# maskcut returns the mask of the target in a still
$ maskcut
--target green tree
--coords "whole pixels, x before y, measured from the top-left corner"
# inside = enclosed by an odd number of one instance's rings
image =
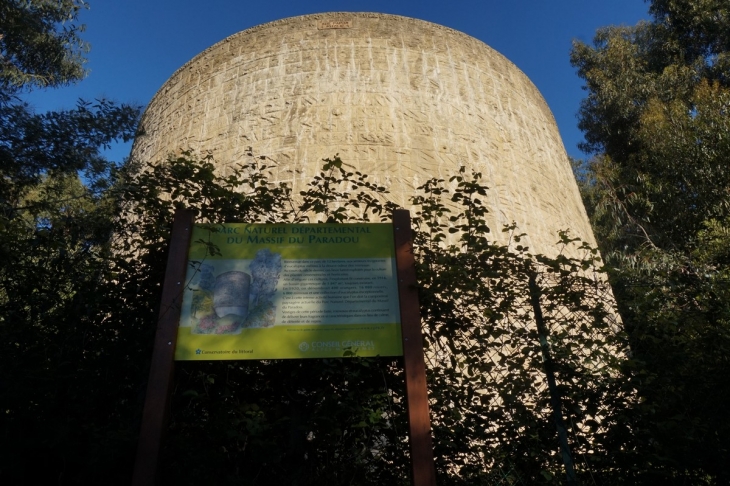
[[[25,89],[52,87],[57,87],[80,80],[85,74],[83,67],[85,60],[83,56],[87,48],[79,35],[83,30],[83,25],[77,23],[79,11],[87,6],[83,0],[1,0],[0,5],[0,101],[6,101],[9,95]]]
[[[610,27],[599,30],[592,46],[576,42],[572,54],[572,62],[585,82],[588,95],[582,104],[578,124],[585,134],[586,142],[582,148],[596,157],[590,162],[594,182],[601,189],[593,207],[603,248],[628,253],[647,245],[667,250],[685,250],[707,219],[723,219],[729,211],[727,188],[730,183],[730,175],[722,162],[730,150],[730,143],[725,136],[729,128],[727,112],[730,99],[730,49],[727,27],[730,10],[724,2],[678,1],[651,4],[656,20],[633,27]]]
[[[75,259],[94,254],[96,248],[107,238],[111,214],[109,203],[102,203],[103,193],[112,183],[118,165],[105,159],[101,152],[113,142],[130,140],[136,128],[139,108],[123,104],[119,105],[103,100],[92,103],[80,101],[75,109],[38,114],[17,96],[25,90],[40,87],[57,87],[80,80],[84,74],[82,53],[85,45],[78,35],[84,28],[77,23],[78,12],[87,4],[76,0],[2,0],[0,5],[0,304],[4,308],[0,318],[4,322],[46,307],[32,300],[24,301],[16,299],[43,296],[51,299],[59,297],[41,289],[46,282],[32,278],[33,274],[52,270],[47,264],[51,261],[74,267]],[[39,283],[40,287],[34,291],[32,286]]]
[[[80,102],[75,109],[39,114],[21,100],[24,93],[35,88],[53,88],[76,82],[84,76],[84,44],[78,36],[82,29],[76,17],[85,4],[79,1],[51,0],[4,0],[0,2],[0,337],[0,351],[9,359],[0,382],[0,400],[4,406],[0,429],[3,440],[0,481],[9,484],[37,484],[63,481],[78,461],[94,464],[113,456],[119,437],[105,428],[105,439],[99,440],[99,427],[84,418],[119,405],[95,409],[92,397],[105,387],[93,388],[105,379],[99,371],[84,366],[95,352],[85,348],[93,334],[84,326],[93,306],[90,299],[102,274],[115,206],[106,191],[115,181],[118,165],[103,158],[102,152],[112,141],[130,139],[135,129],[139,108],[102,101],[92,103]],[[110,449],[111,454],[87,447],[93,443]],[[83,389],[73,387],[77,379],[87,383]],[[92,466],[84,474],[92,478],[96,469]]]
[[[610,27],[599,30],[592,46],[575,42],[571,59],[588,92],[579,112],[579,125],[585,134],[584,150],[593,156],[577,173],[601,249],[614,268],[612,280],[624,324],[631,338],[633,365],[625,371],[639,388],[643,404],[632,412],[635,471],[642,471],[646,480],[676,484],[729,481],[724,463],[730,458],[730,423],[718,413],[730,397],[726,376],[730,369],[727,353],[730,349],[730,310],[728,270],[730,215],[730,116],[730,5],[720,0],[658,0],[651,2],[652,21],[632,27]]]

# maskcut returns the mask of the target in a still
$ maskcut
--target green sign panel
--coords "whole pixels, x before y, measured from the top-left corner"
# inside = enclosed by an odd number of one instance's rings
[[[287,225],[227,224],[217,226],[195,225],[193,232],[175,359],[180,360],[205,360],[315,358],[354,356],[402,356],[402,348],[392,224],[309,224]],[[213,244],[219,251],[211,251]]]

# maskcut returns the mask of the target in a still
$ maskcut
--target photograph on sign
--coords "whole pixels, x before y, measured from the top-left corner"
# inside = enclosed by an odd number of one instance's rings
[[[402,355],[402,349],[392,230],[391,224],[338,224],[267,225],[227,224],[213,227],[200,225],[194,227],[176,351],[176,360],[272,359]]]

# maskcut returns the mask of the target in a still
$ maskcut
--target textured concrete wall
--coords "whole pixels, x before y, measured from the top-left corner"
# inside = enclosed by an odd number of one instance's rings
[[[391,15],[366,13],[327,13],[284,19],[242,31],[207,49],[177,71],[156,94],[143,117],[144,135],[137,138],[132,152],[135,159],[157,164],[172,153],[189,148],[200,153],[211,151],[225,173],[225,165],[242,159],[248,147],[279,162],[276,179],[293,184],[295,193],[322,167],[321,159],[339,153],[344,162],[389,188],[398,203],[408,208],[408,196],[429,177],[449,178],[462,165],[482,173],[491,190],[488,197],[493,235],[499,242],[502,225],[515,221],[529,236],[530,250],[555,255],[556,230],[568,228],[591,243],[594,239],[553,116],[536,88],[518,68],[487,45],[458,31],[423,21]]]

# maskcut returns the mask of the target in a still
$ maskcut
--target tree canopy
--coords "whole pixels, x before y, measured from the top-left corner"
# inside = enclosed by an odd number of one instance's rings
[[[579,112],[579,126],[585,133],[584,151],[596,155],[592,163],[593,182],[600,188],[592,205],[602,247],[609,252],[616,248],[634,250],[646,245],[668,250],[685,250],[707,219],[724,220],[730,210],[727,189],[730,185],[730,174],[723,162],[730,151],[728,112],[730,100],[730,56],[727,22],[730,11],[725,2],[670,1],[653,3],[651,9],[656,20],[633,27],[609,27],[598,31],[593,46],[575,42],[571,60],[585,82],[588,94]]]
[[[24,89],[56,87],[75,82],[83,78],[85,74],[83,66],[85,62],[84,54],[88,48],[79,35],[83,30],[83,25],[77,22],[80,11],[88,5],[82,0],[1,0],[0,5],[0,94],[4,96]]]
[[[599,30],[592,45],[575,42],[571,59],[588,92],[579,112],[579,125],[585,134],[584,150],[592,156],[578,172],[584,196],[601,249],[613,268],[612,281],[635,361],[632,373],[643,403],[636,411],[635,444],[639,469],[644,470],[647,478],[669,484],[728,482],[725,465],[730,457],[730,424],[720,411],[730,398],[726,377],[730,369],[730,270],[728,266],[730,251],[730,110],[730,6],[721,0],[655,0],[650,3],[651,20],[632,27],[609,27]]]
[[[84,2],[60,0],[1,0],[0,5],[0,332],[9,364],[0,380],[0,393],[4,406],[0,429],[8,447],[4,446],[0,480],[9,484],[31,484],[33,480],[19,463],[12,465],[11,450],[35,442],[34,451],[39,457],[63,448],[70,457],[87,458],[95,452],[82,448],[70,437],[92,433],[74,413],[66,414],[64,404],[77,403],[80,413],[92,415],[95,410],[82,404],[95,393],[92,387],[77,395],[70,384],[76,379],[101,380],[97,372],[83,378],[85,356],[77,352],[89,335],[80,325],[91,310],[87,303],[75,308],[73,319],[68,309],[83,302],[82,290],[88,291],[100,277],[102,256],[108,243],[115,206],[105,192],[114,182],[119,164],[105,159],[102,152],[115,140],[129,140],[134,134],[139,108],[104,101],[80,102],[75,109],[39,114],[21,98],[30,89],[59,87],[83,79],[85,45],[79,36],[82,29],[76,18]],[[50,467],[53,482],[61,481],[66,470],[58,459],[48,459],[32,467]]]

